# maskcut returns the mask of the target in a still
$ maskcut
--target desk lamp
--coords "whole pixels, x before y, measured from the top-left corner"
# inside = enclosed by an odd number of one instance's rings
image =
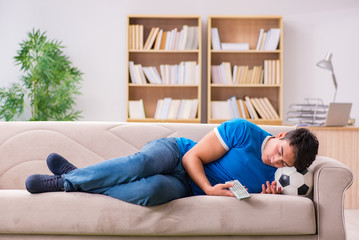
[[[337,87],[338,87],[336,79],[334,72],[332,63],[331,59],[332,57],[332,53],[327,53],[326,58],[322,60],[317,63],[316,65],[321,68],[331,71],[332,75],[332,79],[335,87],[335,90],[333,102],[335,102],[336,95],[337,91]]]

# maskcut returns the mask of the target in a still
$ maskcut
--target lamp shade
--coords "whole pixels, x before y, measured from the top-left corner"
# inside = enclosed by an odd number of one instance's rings
[[[332,53],[327,53],[326,58],[322,60],[317,63],[316,65],[319,67],[333,72],[333,68],[331,59],[332,57]]]

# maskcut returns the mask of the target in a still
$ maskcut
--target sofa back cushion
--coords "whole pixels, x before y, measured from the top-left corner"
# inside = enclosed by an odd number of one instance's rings
[[[84,167],[104,160],[131,154],[136,152],[151,140],[166,137],[187,137],[197,141],[214,128],[217,124],[197,124],[175,123],[130,123],[108,122],[2,122],[0,126],[0,189],[25,189],[25,180],[28,175],[37,173],[46,174],[51,174],[46,165],[46,158],[50,153],[55,152],[65,157],[78,167]],[[265,130],[275,135],[280,132],[294,129],[294,127],[278,126],[260,126]]]

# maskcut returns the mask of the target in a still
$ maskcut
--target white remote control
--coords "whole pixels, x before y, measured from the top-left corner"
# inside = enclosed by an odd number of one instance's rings
[[[248,192],[238,180],[232,180],[225,183],[234,183],[234,186],[229,188],[230,191],[234,194],[237,199],[242,200],[240,199],[245,199],[250,197],[250,194]]]

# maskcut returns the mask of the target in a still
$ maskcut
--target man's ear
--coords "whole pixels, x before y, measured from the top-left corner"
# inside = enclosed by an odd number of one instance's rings
[[[276,138],[280,138],[279,139],[284,137],[285,135],[286,137],[287,132],[282,132],[278,134],[277,133]]]

